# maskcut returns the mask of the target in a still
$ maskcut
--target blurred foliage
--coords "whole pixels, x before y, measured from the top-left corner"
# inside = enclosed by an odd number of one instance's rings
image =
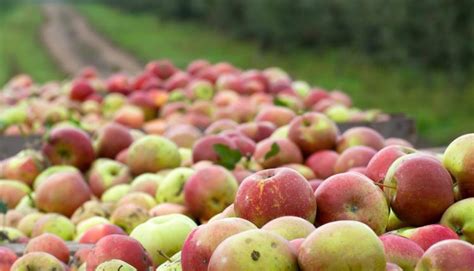
[[[352,48],[371,56],[376,60],[393,63],[401,62],[426,68],[448,71],[461,81],[472,71],[474,64],[474,0],[351,0],[247,0],[150,0],[99,0],[105,3],[130,12],[146,12],[155,14],[162,18],[191,19],[208,23],[232,34],[257,40],[263,50],[270,47],[285,51],[299,46],[325,48],[332,47]]]
[[[0,87],[4,85],[10,78],[20,73],[27,73],[35,80],[42,82],[55,79],[60,79],[64,76],[55,65],[45,50],[43,46],[38,46],[41,42],[38,30],[41,24],[42,18],[39,6],[32,4],[12,4],[7,6],[5,0],[1,0],[3,5],[0,11]]]
[[[263,68],[271,66],[278,66],[288,71],[293,78],[305,80],[312,84],[329,89],[341,89],[349,93],[357,106],[364,108],[380,108],[387,112],[403,112],[417,119],[417,126],[422,137],[429,140],[425,144],[441,145],[446,144],[461,134],[474,131],[474,125],[472,121],[472,101],[474,101],[474,78],[470,78],[467,83],[460,87],[453,84],[451,79],[442,72],[421,70],[405,64],[374,64],[370,57],[347,48],[333,48],[315,49],[301,48],[283,53],[274,49],[260,51],[258,41],[237,39],[230,35],[191,21],[178,22],[158,19],[154,14],[134,14],[100,5],[80,5],[79,9],[88,19],[91,24],[116,44],[131,52],[144,62],[154,59],[169,58],[183,69],[191,61],[198,58],[205,58],[212,62],[227,61],[243,68]]]

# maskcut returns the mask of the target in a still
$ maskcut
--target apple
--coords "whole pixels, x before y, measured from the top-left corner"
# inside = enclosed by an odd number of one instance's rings
[[[162,169],[173,168],[178,167],[181,162],[178,148],[175,143],[163,137],[155,135],[147,135],[132,143],[128,151],[127,164],[133,174],[137,175],[148,172],[156,172]]]
[[[189,63],[186,69],[187,72],[192,75],[196,75],[201,71],[206,68],[210,67],[211,65],[207,60],[201,59],[196,59],[198,60],[193,60],[193,61]]]
[[[313,105],[317,104],[320,100],[329,98],[329,95],[327,91],[323,89],[319,88],[314,88],[316,89],[310,89],[308,94],[304,97],[304,103],[306,108],[312,108]]]
[[[16,228],[24,233],[27,237],[31,236],[32,231],[35,224],[44,214],[38,212],[34,212],[26,215],[22,218],[21,219],[16,227]]]
[[[318,188],[315,193],[317,208],[316,224],[320,225],[339,220],[354,220],[359,221],[369,226],[376,234],[380,234],[384,233],[387,226],[389,215],[389,206],[382,190],[375,185],[369,178],[361,174],[352,172],[348,172],[334,175],[325,180]]]
[[[176,124],[178,125],[173,125],[167,128],[163,136],[174,142],[178,147],[187,148],[192,148],[194,144],[197,140],[202,137],[202,132],[197,128],[191,125],[187,124]]]
[[[238,233],[249,230],[256,229],[258,228],[250,222],[246,220],[238,218],[227,218],[211,222],[202,225],[192,231],[185,240],[181,254],[181,261],[183,269],[192,271],[207,270],[210,258],[219,244],[227,238]]]
[[[347,130],[342,134],[338,140],[337,145],[337,150],[340,154],[346,149],[350,147],[361,146],[359,145],[370,147],[378,151],[385,146],[384,139],[378,132],[371,128],[365,127],[355,127]]]
[[[399,235],[406,237],[415,242],[425,251],[430,247],[436,243],[444,240],[453,239],[459,239],[458,235],[454,231],[447,227],[437,224],[433,224],[415,228],[411,228],[401,231]]]
[[[182,167],[174,169],[165,176],[158,189],[155,196],[157,203],[162,203],[166,202],[171,203],[184,204],[184,188],[186,183],[194,172],[194,170],[189,168]]]
[[[211,218],[208,222],[211,222],[216,220],[220,220],[220,219],[236,217],[234,206],[234,204],[231,204],[220,213]]]
[[[4,244],[5,243],[20,243],[26,240],[27,240],[26,236],[19,230],[18,229],[6,226],[0,226],[0,233],[2,237],[0,240],[0,245]]]
[[[443,160],[444,165],[454,178],[458,185],[459,191],[463,198],[474,197],[474,134],[472,133],[461,136],[457,138],[449,144],[444,153]]]
[[[152,217],[160,216],[164,215],[173,214],[181,214],[185,215],[190,216],[190,213],[186,206],[180,204],[172,203],[162,203],[155,206],[151,209],[149,211],[149,215]]]
[[[407,238],[393,234],[385,234],[379,237],[384,246],[385,253],[387,261],[396,264],[404,270],[414,270],[416,265],[418,261],[423,255],[424,251],[418,244],[411,240]]]
[[[92,216],[77,223],[76,228],[76,239],[78,239],[77,237],[81,235],[87,230],[92,227],[96,225],[107,224],[111,224],[111,223],[107,218],[100,216]]]
[[[95,271],[113,271],[117,270],[124,271],[136,271],[137,269],[131,265],[121,260],[115,259],[113,259],[102,263],[96,267]]]
[[[79,239],[78,242],[81,243],[88,243],[95,244],[101,239],[106,236],[114,234],[119,234],[126,235],[126,233],[119,227],[115,225],[106,223],[102,223],[104,224],[98,224],[91,227],[86,230],[81,234]]]
[[[415,150],[409,147],[400,146],[396,145],[394,146],[388,146],[382,149],[375,154],[369,162],[367,166],[367,176],[375,182],[380,183],[384,180],[387,172],[392,163],[397,159],[402,156],[415,152]]]
[[[163,179],[162,177],[156,174],[150,173],[144,173],[134,178],[131,184],[130,188],[130,192],[143,192],[148,194],[154,197],[159,186]]]
[[[292,164],[283,165],[283,167],[291,168],[295,170],[305,177],[305,179],[310,180],[315,179],[316,177],[313,172],[312,169],[305,165],[301,164],[292,163]]]
[[[443,214],[440,222],[441,224],[450,228],[457,233],[462,240],[470,242],[472,244],[474,244],[474,198],[468,198],[459,201],[450,206]]]
[[[148,271],[152,264],[144,248],[138,241],[133,238],[123,235],[111,234],[113,235],[108,235],[99,240],[88,256],[86,262],[87,271],[94,271],[102,263],[112,260],[120,260],[125,262],[137,269],[139,271]]]
[[[112,203],[116,203],[124,196],[130,191],[130,184],[119,184],[114,186],[113,186],[108,189],[102,194],[101,199],[102,202]]]
[[[386,265],[386,271],[403,271],[403,269],[401,267],[394,263],[387,262]]]
[[[42,149],[44,154],[53,165],[58,165],[62,164],[75,166],[81,170],[87,170],[95,158],[95,154],[90,137],[83,131],[81,129],[69,126],[53,128],[47,137]]]
[[[116,205],[117,207],[122,205],[129,204],[134,204],[142,207],[148,210],[152,208],[156,205],[156,202],[154,198],[148,194],[143,192],[130,192],[122,197],[117,203]]]
[[[445,240],[434,245],[427,250],[419,261],[416,267],[416,271],[433,270],[474,270],[474,249],[472,245],[467,242],[459,240]]]
[[[45,252],[32,252],[23,255],[22,257],[18,258],[12,266],[10,270],[15,271],[43,270],[67,271],[67,268],[62,262],[52,255]]]
[[[23,182],[31,187],[36,177],[46,168],[44,158],[39,152],[31,149],[27,149],[20,152],[14,156],[6,160],[4,166],[3,165],[2,177],[6,179],[17,180]]]
[[[275,131],[276,127],[273,123],[265,121],[261,121],[259,122],[249,122],[241,124],[237,127],[237,130],[253,140],[253,141],[258,142],[269,137]]]
[[[322,150],[314,153],[307,158],[305,162],[305,165],[312,169],[316,178],[325,179],[335,174],[334,169],[335,164],[338,159],[339,155],[337,152],[330,150]]]
[[[60,238],[55,235],[47,233],[44,233],[30,240],[27,245],[25,249],[25,254],[33,252],[44,252],[52,255],[66,264],[69,262],[69,253],[70,255],[69,249],[64,241]]]
[[[96,199],[93,199],[86,202],[74,212],[74,213],[71,217],[71,221],[75,224],[79,224],[79,223],[92,217],[98,217],[96,216],[104,217],[109,217],[113,206],[114,205],[108,202],[101,202]]]
[[[336,103],[337,104],[330,105],[326,108],[323,111],[325,115],[333,121],[337,123],[342,123],[351,121],[352,114],[351,113],[350,109],[344,105]]]
[[[193,162],[195,163],[201,161],[206,160],[214,162],[219,162],[222,158],[216,150],[216,146],[222,145],[232,150],[238,149],[233,140],[229,138],[222,135],[208,135],[203,137],[196,141],[193,147]]]
[[[261,109],[260,111],[255,118],[255,121],[259,122],[262,121],[267,121],[273,123],[276,127],[281,127],[288,124],[296,117],[296,113],[294,112],[290,109],[284,107],[276,106],[268,106],[266,107]]]
[[[82,79],[78,79],[74,81],[73,80],[69,94],[69,98],[74,101],[81,101],[79,102],[85,101],[87,97],[95,93],[95,90],[87,80]]]
[[[76,167],[67,165],[58,165],[54,166],[51,166],[47,168],[38,175],[35,179],[33,185],[34,190],[36,190],[42,182],[51,176],[57,173],[66,173],[64,172],[79,173],[80,175],[80,172]]]
[[[405,222],[400,220],[393,211],[391,208],[388,220],[388,222],[386,230],[387,232],[389,231],[393,231],[408,227],[410,226],[409,224]]]
[[[413,148],[413,146],[411,143],[404,139],[400,138],[390,137],[392,138],[386,138],[385,141],[385,146],[391,146],[396,145],[409,148]]]
[[[96,138],[94,142],[95,149],[98,157],[110,158],[113,159],[123,150],[127,148],[132,144],[133,140],[132,136],[129,129],[123,125],[118,123],[112,122],[105,125],[97,131]]]
[[[208,271],[233,270],[237,271],[242,270],[299,270],[296,258],[291,249],[288,241],[276,234],[263,230],[255,229],[241,232],[227,238],[219,244],[210,258],[208,267]]]
[[[110,217],[110,221],[114,224],[122,228],[126,232],[131,234],[132,230],[149,219],[148,210],[136,204],[125,204],[117,207],[112,213]]]
[[[156,60],[148,63],[145,68],[146,71],[161,79],[167,79],[173,75],[177,70],[177,69],[171,61],[167,59],[164,59],[160,60]]]
[[[118,109],[114,114],[113,121],[117,123],[121,124],[127,127],[137,129],[141,128],[145,122],[145,115],[143,111],[140,107],[132,105],[126,105]]]
[[[299,267],[303,270],[377,270],[384,271],[386,266],[386,262],[383,243],[371,229],[366,225],[357,221],[336,221],[322,225],[312,232],[301,245],[298,254]]]
[[[275,233],[281,236],[289,241],[301,238],[305,238],[312,232],[316,229],[314,225],[306,220],[302,218],[293,216],[284,216],[272,220],[265,224],[261,229]]]
[[[126,184],[131,182],[130,170],[127,166],[119,162],[109,159],[105,158],[101,158],[94,161],[89,172],[89,185],[91,190],[95,196],[100,197],[109,188],[119,184]]]
[[[384,183],[384,190],[392,208],[396,215],[402,220],[414,226],[420,226],[439,221],[443,213],[454,201],[453,185],[451,177],[447,170],[436,160],[432,156],[414,153],[415,154],[404,155],[393,162],[388,171]]]
[[[287,139],[273,139],[269,138],[259,142],[256,147],[253,157],[257,163],[261,165],[265,168],[275,168],[287,164],[295,163],[300,164],[303,162],[302,154],[296,144],[291,141]]]
[[[166,258],[162,255],[173,255],[182,249],[185,239],[192,230],[197,227],[196,223],[190,218],[180,214],[172,214],[168,215],[160,216],[152,218],[145,223],[138,226],[131,232],[130,236],[140,242],[150,255],[155,265],[159,265],[166,261]]]
[[[125,95],[118,93],[110,93],[105,96],[102,105],[102,110],[103,114],[107,117],[112,117],[115,112],[120,108],[126,104],[127,99]]]
[[[335,173],[340,173],[348,171],[353,168],[359,167],[363,167],[367,166],[372,157],[376,154],[375,150],[369,147],[363,146],[355,146],[346,149],[341,153],[336,162],[334,166]]]
[[[31,189],[24,183],[19,181],[11,180],[0,180],[0,201],[5,202],[8,208],[15,208],[20,201],[23,197],[31,192]]]
[[[66,217],[62,215],[58,214],[50,213],[51,214],[46,214],[37,220],[33,228],[31,233],[31,237],[35,237],[40,235],[44,233],[50,233],[55,235],[66,241],[73,239],[75,232],[75,227],[73,223]]]
[[[131,91],[131,86],[128,78],[125,74],[121,74],[117,73],[112,75],[107,78],[106,83],[106,89],[111,93],[118,93],[126,95]]]
[[[66,172],[62,173],[57,173],[48,177],[40,184],[36,190],[35,203],[38,208],[47,212],[53,212],[65,215],[66,216],[71,216],[74,212],[74,211],[91,198],[91,193],[87,184],[81,175],[81,174],[73,172]]]
[[[11,267],[18,258],[14,251],[6,247],[0,247],[0,270],[3,271],[7,271],[11,270]]]
[[[246,178],[241,184],[237,192],[234,203],[234,208],[237,216],[248,220],[260,227],[274,219],[283,216],[295,216],[303,218],[313,223],[316,215],[316,203],[311,186],[303,176],[294,170],[287,168],[274,168],[260,171]]]
[[[185,72],[177,71],[163,83],[163,88],[166,90],[170,91],[181,88],[185,88],[190,82],[191,81],[191,77],[186,73]]]
[[[229,205],[233,203],[238,186],[238,184],[236,180],[230,172],[221,166],[209,166],[195,171],[184,185],[184,200],[188,209],[193,216],[200,219],[202,221],[206,221],[218,213],[222,211]]]

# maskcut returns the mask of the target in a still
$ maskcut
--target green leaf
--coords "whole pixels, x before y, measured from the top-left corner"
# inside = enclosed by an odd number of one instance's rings
[[[8,207],[6,203],[0,200],[0,214],[6,214],[8,210]]]
[[[218,164],[230,170],[234,169],[236,164],[241,160],[242,156],[241,152],[230,148],[226,145],[222,144],[216,144],[212,147],[217,154],[219,158],[218,160]]]
[[[264,158],[266,159],[264,160],[267,160],[276,155],[279,153],[280,149],[279,145],[275,142],[271,145],[271,149],[266,153]]]

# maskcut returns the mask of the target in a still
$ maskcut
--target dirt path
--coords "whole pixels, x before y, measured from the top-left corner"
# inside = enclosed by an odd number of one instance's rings
[[[84,18],[80,15],[71,7],[66,5],[50,3],[44,5],[42,10],[45,17],[45,22],[41,29],[41,37],[44,44],[62,70],[69,75],[73,75],[86,66],[95,66],[101,75],[107,75],[119,71],[130,73],[137,73],[142,67],[138,60],[125,52],[117,48],[102,37],[90,27]]]

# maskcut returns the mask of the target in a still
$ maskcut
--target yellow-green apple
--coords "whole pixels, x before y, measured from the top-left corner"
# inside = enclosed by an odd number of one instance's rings
[[[134,228],[143,223],[149,219],[148,211],[144,208],[135,204],[126,204],[117,207],[111,214],[110,221],[114,224],[120,227],[129,234]]]
[[[353,116],[350,109],[344,105],[336,103],[337,104],[329,105],[324,111],[323,109],[324,114],[328,116],[331,120],[337,123],[341,123],[351,121]]]
[[[162,203],[155,206],[151,209],[149,211],[149,215],[152,217],[160,216],[164,215],[173,214],[181,214],[189,216],[191,216],[191,215],[187,207],[183,205],[174,203]]]
[[[474,133],[470,133],[459,137],[449,144],[443,156],[443,164],[455,179],[457,183],[460,193],[463,198],[474,197]]]
[[[123,235],[111,234],[113,235],[108,235],[99,240],[87,257],[86,263],[87,271],[94,271],[96,267],[105,262],[116,259],[117,260],[122,260],[135,268],[139,271],[148,271],[152,264],[148,255],[142,245],[138,241],[133,238]]]
[[[273,132],[269,138],[274,139],[288,139],[289,127],[289,125],[285,125],[278,128]]]
[[[238,184],[235,178],[228,170],[223,167],[215,165],[196,170],[184,185],[184,201],[192,216],[201,220],[202,221],[206,221],[215,215],[223,211],[226,207],[234,202],[236,192],[238,188]]]
[[[283,216],[297,216],[305,219],[313,223],[316,215],[316,203],[311,186],[303,176],[294,170],[287,168],[274,168],[260,171],[246,178],[241,184],[237,192],[234,203],[234,208],[237,216],[248,220],[260,227],[274,219]]]
[[[410,271],[414,269],[418,261],[423,255],[424,251],[418,244],[411,240],[405,237],[399,236],[395,234],[385,234],[380,237],[381,242],[382,240],[387,261],[398,265],[404,270]]]
[[[33,213],[31,213],[24,216],[19,222],[17,226],[17,230],[18,229],[24,233],[27,237],[31,236],[32,231],[35,224],[44,214],[37,212]]]
[[[182,167],[173,169],[173,170],[166,175],[163,180],[160,184],[158,189],[156,193],[156,201],[159,203],[163,203],[165,202],[183,204],[184,202],[184,187],[190,176],[194,173],[193,169]]]
[[[130,188],[130,192],[144,192],[154,197],[159,186],[159,185],[163,179],[162,177],[156,174],[152,173],[144,173],[134,178],[131,184]]]
[[[207,271],[210,258],[219,244],[230,236],[249,230],[258,229],[255,225],[246,220],[238,218],[227,218],[204,224],[195,229],[189,234],[184,243],[181,253],[181,261],[183,270],[196,271]]]
[[[112,207],[113,204],[106,202],[100,202],[100,201],[96,199],[92,199],[92,200],[86,202],[80,207],[79,207],[71,217],[71,220],[74,224],[78,224],[83,221],[89,218],[94,217],[100,216],[101,217],[106,217],[110,216],[111,211],[113,206]]]
[[[168,215],[160,216],[152,218],[145,223],[138,226],[131,232],[130,236],[140,242],[150,255],[155,265],[159,265],[166,261],[166,257],[162,255],[173,255],[182,249],[185,239],[192,230],[197,227],[196,223],[188,217],[180,214],[172,214]]]
[[[22,255],[22,257],[18,258],[12,266],[10,270],[15,271],[43,270],[67,271],[67,268],[62,262],[52,255],[45,252],[33,252]]]
[[[60,238],[55,235],[49,233],[45,233],[31,239],[26,246],[25,250],[25,254],[33,252],[44,252],[54,256],[58,259],[66,264],[69,263],[69,253],[70,255],[69,249],[64,241]]]
[[[378,183],[382,182],[385,178],[387,172],[392,163],[397,159],[402,156],[415,152],[415,150],[409,147],[400,146],[396,145],[394,146],[388,146],[382,149],[375,154],[369,162],[367,166],[366,172],[368,177],[372,179],[373,181]]]
[[[372,157],[376,154],[375,150],[369,147],[363,146],[355,146],[346,149],[341,153],[336,162],[334,166],[335,173],[342,173],[348,171],[353,168],[358,167],[363,167],[367,166]]]
[[[31,187],[36,177],[45,169],[45,162],[42,154],[34,150],[27,149],[20,152],[14,156],[8,159],[4,162],[2,174],[5,179],[17,180],[23,182]]]
[[[326,179],[330,176],[335,174],[334,169],[335,164],[338,159],[339,155],[338,153],[332,150],[322,150],[314,153],[307,158],[305,162],[305,165],[312,169],[316,178],[322,179]]]
[[[121,260],[115,259],[113,259],[102,263],[96,267],[95,271],[114,271],[118,270],[123,271],[137,271],[137,269],[131,265]]]
[[[167,128],[163,136],[174,142],[177,146],[185,148],[191,148],[198,139],[202,136],[202,132],[194,126],[187,124],[177,124],[171,126]]]
[[[291,141],[287,139],[273,139],[269,138],[259,142],[256,147],[253,157],[255,161],[265,168],[275,168],[287,164],[294,163],[301,164],[303,160],[302,154],[297,145]]]
[[[434,245],[427,250],[419,261],[416,267],[416,271],[445,270],[474,270],[474,247],[467,242],[459,240],[445,240]]]
[[[389,206],[382,190],[378,187],[367,177],[361,174],[352,172],[346,172],[332,176],[325,180],[317,189],[315,193],[317,208],[317,212],[316,223],[320,225],[339,220],[355,220],[367,224],[377,235],[384,233],[388,222],[389,212]]]
[[[24,183],[19,181],[11,180],[0,180],[0,200],[6,204],[8,208],[15,208],[16,206],[24,196],[29,194],[32,190]]]
[[[132,144],[133,140],[130,129],[125,126],[114,122],[112,122],[105,125],[98,130],[96,136],[95,134],[94,146],[98,157],[101,157],[113,159],[116,157],[119,152],[127,148]]]
[[[261,229],[275,233],[281,236],[289,241],[296,239],[302,238],[306,238],[309,234],[315,230],[315,226],[311,223],[303,218],[292,216],[284,216],[272,220],[265,224]]]
[[[450,174],[439,162],[429,155],[413,153],[415,154],[404,155],[393,162],[386,175],[384,182],[384,191],[389,201],[391,206],[397,217],[413,226],[420,226],[439,221],[443,213],[450,205],[454,203],[453,183]]]
[[[188,148],[179,148],[180,158],[181,158],[181,162],[180,166],[185,167],[189,167],[193,164],[192,157],[192,149]]]
[[[347,130],[342,134],[338,140],[337,145],[337,150],[340,154],[346,149],[355,146],[361,145],[370,147],[378,151],[385,146],[384,139],[378,132],[371,128],[365,127],[355,127]]]
[[[280,127],[288,124],[292,121],[295,116],[296,118],[296,113],[292,111],[292,110],[285,107],[275,106],[268,106],[263,108],[262,108],[255,118],[255,121],[259,122],[262,121],[267,121],[273,123],[276,127]]]
[[[130,191],[130,184],[119,184],[114,186],[113,186],[108,189],[102,194],[101,199],[102,202],[112,203],[116,203],[117,202]]]
[[[231,204],[220,213],[211,218],[209,221],[210,222],[221,219],[227,218],[236,217],[234,206],[234,204]]]
[[[398,230],[399,234],[410,239],[415,242],[425,251],[434,244],[441,241],[451,239],[459,239],[458,235],[454,231],[449,228],[442,225],[436,224],[428,225],[416,228],[410,228],[403,230]]]
[[[18,257],[14,251],[6,247],[0,247],[0,270],[3,271],[7,271],[11,270],[11,267],[13,264],[18,258]]]
[[[220,243],[214,251],[209,261],[208,270],[210,271],[233,270],[237,271],[242,270],[299,270],[297,260],[290,247],[289,242],[277,234],[258,229],[254,229],[241,232],[231,236]]]
[[[154,198],[148,194],[143,192],[130,192],[122,197],[117,203],[116,205],[117,207],[122,205],[129,204],[134,204],[142,207],[148,210],[152,208],[156,205],[156,202]]]
[[[44,154],[53,165],[58,165],[62,164],[75,166],[81,170],[87,170],[95,158],[95,154],[90,136],[79,128],[68,126],[53,128],[47,137],[42,148]]]
[[[6,226],[0,226],[0,233],[2,237],[1,239],[0,237],[0,245],[4,244],[5,243],[13,243],[20,242],[20,244],[23,240],[27,240],[26,236],[19,230],[18,229]]]
[[[181,252],[179,252],[174,255],[168,260],[159,266],[156,270],[157,271],[182,271],[181,258]]]
[[[146,135],[133,143],[129,148],[127,158],[127,163],[132,173],[136,175],[148,172],[156,172],[162,169],[173,168],[178,167],[181,162],[178,148],[175,143],[163,137],[155,135]]]
[[[43,171],[38,175],[34,181],[33,186],[34,190],[36,190],[42,182],[52,175],[58,173],[70,172],[75,173],[80,173],[80,172],[76,167],[67,165],[56,165],[58,166],[53,166],[49,167]]]
[[[450,228],[457,233],[462,240],[470,242],[472,244],[474,244],[474,198],[468,198],[457,202],[450,206],[444,213],[441,219],[441,224]]]
[[[294,118],[289,125],[289,131],[288,133],[289,139],[296,143],[303,153],[307,155],[325,149],[331,149],[335,146],[339,132],[337,126],[332,121],[322,114],[314,112],[310,112]]]
[[[319,270],[368,270],[385,271],[386,263],[383,244],[376,234],[366,225],[357,221],[334,221],[321,226],[311,233],[301,245],[298,254],[298,261],[301,269],[306,271]]]
[[[237,149],[237,147],[234,142],[234,141],[229,138],[222,135],[208,135],[203,137],[196,141],[193,147],[193,162],[195,163],[201,161],[206,160],[214,162],[218,162],[223,159],[216,150],[217,146],[225,146],[230,149],[235,150]]]
[[[390,209],[390,213],[389,215],[388,222],[386,230],[388,233],[388,231],[392,231],[411,226],[409,224],[405,222],[400,220],[393,211],[394,210]]]
[[[73,239],[75,232],[75,227],[73,223],[66,217],[62,215],[58,214],[50,213],[51,214],[46,214],[39,218],[36,222],[31,232],[31,236],[34,237],[38,236],[44,233],[50,233],[56,235],[64,240],[68,241]]]
[[[186,86],[186,90],[187,92],[189,97],[193,100],[210,100],[213,98],[215,90],[213,84],[206,80],[198,79],[192,81]]]
[[[262,121],[258,122],[249,122],[241,124],[237,127],[237,130],[253,140],[253,141],[258,142],[271,136],[271,134],[275,131],[276,127],[273,123],[265,121]]]
[[[110,93],[105,96],[102,105],[102,113],[107,117],[112,117],[115,112],[124,105],[125,105],[127,99],[125,95],[118,93]]]
[[[98,224],[91,227],[86,230],[81,234],[79,239],[78,240],[79,243],[88,243],[93,244],[97,243],[100,239],[108,235],[115,234],[119,234],[126,235],[126,233],[119,227],[115,225],[106,223],[102,223],[104,224]]]
[[[119,184],[125,184],[130,183],[132,179],[129,168],[125,164],[106,158],[101,158],[94,161],[88,174],[88,182],[91,190],[95,196],[100,197],[109,188]]]
[[[35,195],[35,203],[38,209],[48,212],[55,212],[69,217],[74,213],[76,209],[91,198],[91,192],[85,181],[80,173],[70,172],[66,172],[62,173],[57,173],[50,176],[41,183],[36,190]]]

